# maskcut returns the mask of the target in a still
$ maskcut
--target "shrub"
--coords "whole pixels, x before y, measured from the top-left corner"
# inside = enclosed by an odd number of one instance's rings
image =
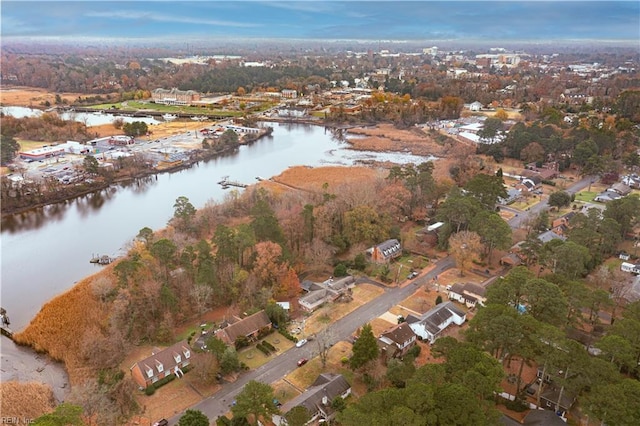
[[[270,354],[270,350],[264,346],[260,343],[255,347],[259,350],[264,354],[267,356],[271,355]]]
[[[154,383],[153,384],[152,386],[156,389],[157,389],[170,382],[174,380],[177,377],[173,374],[170,374],[170,375],[163,378]]]
[[[510,400],[506,400],[505,404],[504,404],[507,409],[517,412],[522,412],[528,409],[527,405],[519,398],[516,398],[516,399],[512,401]]]
[[[346,357],[342,357],[341,359],[341,363],[344,365],[348,364],[349,363],[349,359]]]
[[[144,391],[147,396],[150,396],[154,394],[156,389],[154,386],[155,385],[150,385],[145,388],[145,391]]]
[[[407,355],[413,356],[415,358],[413,359],[418,358],[421,352],[421,346],[417,345],[414,345],[407,353]]]
[[[276,351],[276,349],[271,343],[267,341],[262,341],[263,345],[271,351]]]
[[[343,277],[347,275],[347,268],[345,264],[343,263],[339,263],[334,269],[334,276],[337,277]]]
[[[295,343],[296,342],[299,340],[294,336],[290,334],[287,330],[283,328],[279,328],[278,331],[282,336],[291,341]]]

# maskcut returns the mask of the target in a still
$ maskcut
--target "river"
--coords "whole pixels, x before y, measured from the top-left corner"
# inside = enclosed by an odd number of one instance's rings
[[[237,152],[201,163],[191,168],[119,185],[63,203],[56,204],[3,218],[1,232],[1,304],[9,313],[14,331],[23,329],[47,301],[70,288],[79,280],[96,272],[99,266],[88,263],[93,254],[116,256],[124,254],[128,246],[140,229],[146,227],[157,229],[164,227],[172,216],[174,201],[180,196],[186,196],[196,208],[202,207],[209,201],[222,201],[229,190],[224,190],[216,183],[224,176],[245,183],[255,183],[256,176],[269,177],[277,175],[291,166],[352,165],[361,160],[391,161],[401,164],[426,161],[430,158],[403,153],[380,153],[349,150],[347,143],[338,139],[323,127],[288,123],[269,123],[274,129],[273,134],[249,146],[242,146]]]

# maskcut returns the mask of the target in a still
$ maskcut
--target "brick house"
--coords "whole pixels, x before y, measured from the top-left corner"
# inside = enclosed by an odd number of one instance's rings
[[[229,345],[235,344],[237,338],[243,336],[251,341],[256,339],[261,330],[271,330],[272,324],[264,310],[261,311],[242,319],[216,331],[215,336],[224,342]]]
[[[180,378],[183,374],[182,369],[190,364],[191,353],[187,340],[183,340],[163,350],[154,350],[152,355],[134,364],[130,369],[133,380],[138,384],[140,388],[145,388],[161,379],[173,374]]]
[[[398,257],[402,255],[402,250],[400,242],[396,239],[389,239],[369,249],[368,252],[371,256],[371,260],[376,263],[389,263],[393,259]]]

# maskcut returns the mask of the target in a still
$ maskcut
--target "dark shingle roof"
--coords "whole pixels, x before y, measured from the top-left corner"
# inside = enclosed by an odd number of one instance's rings
[[[415,333],[413,331],[407,323],[401,323],[396,327],[382,334],[382,336],[386,337],[390,339],[394,342],[399,344],[403,344],[408,341],[413,337],[415,337]]]

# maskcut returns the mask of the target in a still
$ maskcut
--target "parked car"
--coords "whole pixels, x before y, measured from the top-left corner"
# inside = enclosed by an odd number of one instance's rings
[[[308,362],[308,359],[304,358],[301,358],[297,363],[298,367],[302,366]]]
[[[299,340],[296,344],[296,348],[297,347],[299,348],[303,346],[308,342],[307,339],[303,339]]]
[[[161,419],[153,424],[153,426],[166,426],[168,425],[168,421],[165,419]]]
[[[407,279],[411,280],[412,279],[417,277],[418,275],[418,273],[416,272],[411,272],[407,277]]]

